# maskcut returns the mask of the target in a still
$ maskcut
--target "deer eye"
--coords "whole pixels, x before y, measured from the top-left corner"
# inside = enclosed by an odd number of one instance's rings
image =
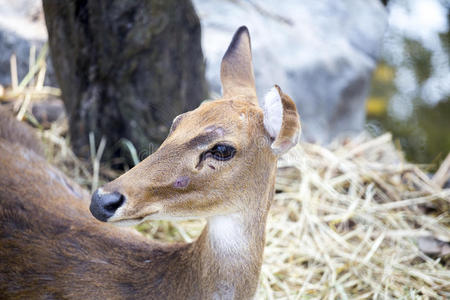
[[[225,161],[230,159],[234,156],[236,152],[235,148],[229,145],[223,144],[217,144],[206,153],[208,156],[208,154],[215,159],[219,161]]]

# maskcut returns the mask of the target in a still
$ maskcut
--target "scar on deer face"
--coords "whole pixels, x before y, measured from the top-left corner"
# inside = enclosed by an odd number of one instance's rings
[[[186,176],[179,176],[174,183],[174,187],[177,188],[182,188],[186,187],[189,183],[190,182],[190,178]]]

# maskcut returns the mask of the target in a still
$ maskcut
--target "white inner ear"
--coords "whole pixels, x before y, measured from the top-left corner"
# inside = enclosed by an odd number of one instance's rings
[[[264,125],[269,134],[272,138],[276,138],[280,132],[282,123],[283,115],[283,108],[280,95],[277,89],[274,87],[265,95],[263,104],[264,118]]]

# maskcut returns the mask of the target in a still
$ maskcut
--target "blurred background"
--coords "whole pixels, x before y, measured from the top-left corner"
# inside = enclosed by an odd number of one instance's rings
[[[389,26],[383,40],[381,58],[374,73],[371,90],[367,105],[367,130],[376,135],[384,131],[390,131],[398,141],[410,161],[421,163],[440,162],[450,150],[450,35],[449,31],[450,13],[450,1],[414,0],[404,1],[389,1]]]
[[[33,63],[47,61],[41,90],[49,93],[31,94],[30,104],[22,113],[22,117],[57,119],[65,111],[69,118],[69,132],[74,150],[79,156],[89,156],[89,132],[93,132],[97,144],[103,135],[109,146],[104,157],[128,156],[127,162],[132,164],[152,152],[165,137],[172,120],[178,114],[194,108],[203,100],[220,97],[219,67],[221,58],[236,28],[244,23],[251,31],[257,89],[260,97],[274,84],[278,84],[296,101],[302,119],[304,140],[325,145],[336,139],[355,135],[364,130],[375,136],[387,131],[392,133],[398,146],[412,162],[430,164],[430,171],[442,161],[450,150],[450,39],[449,34],[450,2],[445,0],[333,1],[240,1],[236,0],[146,1],[139,3],[135,1],[72,1],[62,4],[55,1],[43,1],[44,9],[40,0],[0,0],[0,98],[5,105],[30,83],[25,78],[37,75],[39,67],[32,70]],[[47,44],[47,24],[51,42]],[[16,112],[21,108],[16,104]]]

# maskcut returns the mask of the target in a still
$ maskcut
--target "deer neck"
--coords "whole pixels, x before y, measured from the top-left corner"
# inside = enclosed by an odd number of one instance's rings
[[[269,183],[261,192],[252,194],[253,199],[248,199],[248,205],[238,212],[225,215],[210,217],[205,228],[197,241],[193,244],[194,252],[198,261],[197,267],[200,272],[202,282],[209,281],[210,293],[213,298],[224,299],[242,299],[251,298],[256,289],[260,271],[265,241],[265,228],[268,211],[273,198],[275,171],[272,170]]]

